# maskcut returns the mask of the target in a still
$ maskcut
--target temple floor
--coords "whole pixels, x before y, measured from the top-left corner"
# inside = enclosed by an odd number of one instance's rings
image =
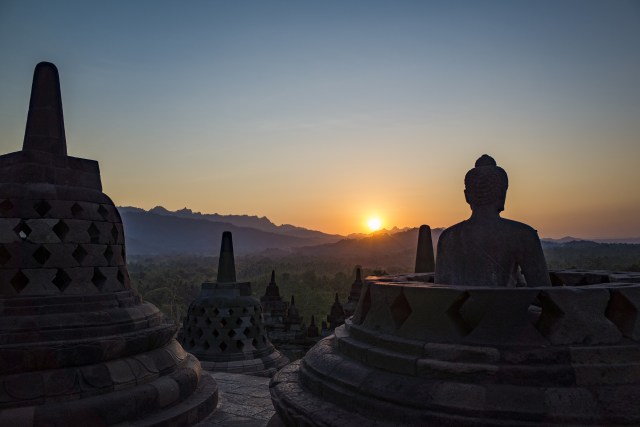
[[[211,375],[217,383],[219,388],[219,402],[216,411],[199,423],[195,427],[262,427],[267,426],[275,411],[273,407],[269,390],[269,384],[270,378],[259,377],[241,374],[203,371],[203,375]]]

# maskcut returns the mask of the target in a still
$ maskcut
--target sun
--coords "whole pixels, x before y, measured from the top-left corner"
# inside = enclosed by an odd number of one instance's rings
[[[367,224],[371,232],[377,231],[377,230],[381,229],[382,223],[381,219],[377,217],[372,217],[367,220]]]

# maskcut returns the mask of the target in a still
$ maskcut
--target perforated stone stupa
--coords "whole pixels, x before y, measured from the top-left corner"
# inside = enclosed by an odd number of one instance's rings
[[[287,426],[583,426],[640,425],[640,275],[626,272],[560,271],[548,273],[538,250],[535,231],[524,224],[508,222],[504,228],[495,217],[503,205],[507,180],[485,180],[486,185],[500,184],[499,191],[493,192],[473,182],[474,192],[491,201],[468,198],[487,208],[484,217],[476,218],[461,231],[469,238],[486,237],[472,242],[459,238],[460,225],[449,234],[443,277],[457,281],[466,276],[470,283],[440,284],[426,283],[433,275],[415,274],[366,278],[355,315],[314,347],[302,359],[284,367],[271,381],[270,388],[275,410]],[[523,280],[517,288],[510,285],[511,265],[522,263]],[[506,272],[489,286],[484,283],[490,270]],[[512,253],[521,243],[528,251]],[[476,254],[481,250],[501,255],[495,258],[486,253]],[[483,170],[480,175],[489,176],[494,172]],[[493,166],[480,161],[480,167]],[[474,264],[465,265],[468,256]]]
[[[217,282],[203,282],[199,297],[191,303],[184,321],[183,347],[200,359],[204,369],[216,371],[270,375],[287,363],[288,359],[276,350],[268,338],[262,320],[262,308],[258,299],[252,296],[250,282],[237,282],[231,232],[224,232],[222,237]]]
[[[25,135],[22,151],[0,156],[0,426],[102,426],[124,423],[140,425],[193,424],[212,411],[217,403],[217,386],[210,376],[202,376],[199,361],[185,352],[174,339],[175,325],[164,318],[156,307],[143,301],[130,285],[125,258],[125,242],[121,218],[112,201],[102,192],[99,168],[96,161],[67,156],[67,151],[58,73],[54,64],[40,62],[35,69]]]

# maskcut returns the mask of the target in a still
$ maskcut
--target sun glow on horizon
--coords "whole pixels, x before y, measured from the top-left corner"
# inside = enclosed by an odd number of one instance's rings
[[[367,220],[367,224],[371,232],[374,232],[382,228],[382,222],[380,218],[378,217],[372,217]]]

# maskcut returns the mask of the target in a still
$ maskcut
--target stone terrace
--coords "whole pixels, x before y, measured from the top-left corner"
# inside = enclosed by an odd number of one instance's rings
[[[275,413],[270,396],[269,385],[270,378],[223,372],[205,372],[215,379],[219,388],[219,402],[216,412],[195,426],[200,427],[261,427],[269,425],[269,421]]]

